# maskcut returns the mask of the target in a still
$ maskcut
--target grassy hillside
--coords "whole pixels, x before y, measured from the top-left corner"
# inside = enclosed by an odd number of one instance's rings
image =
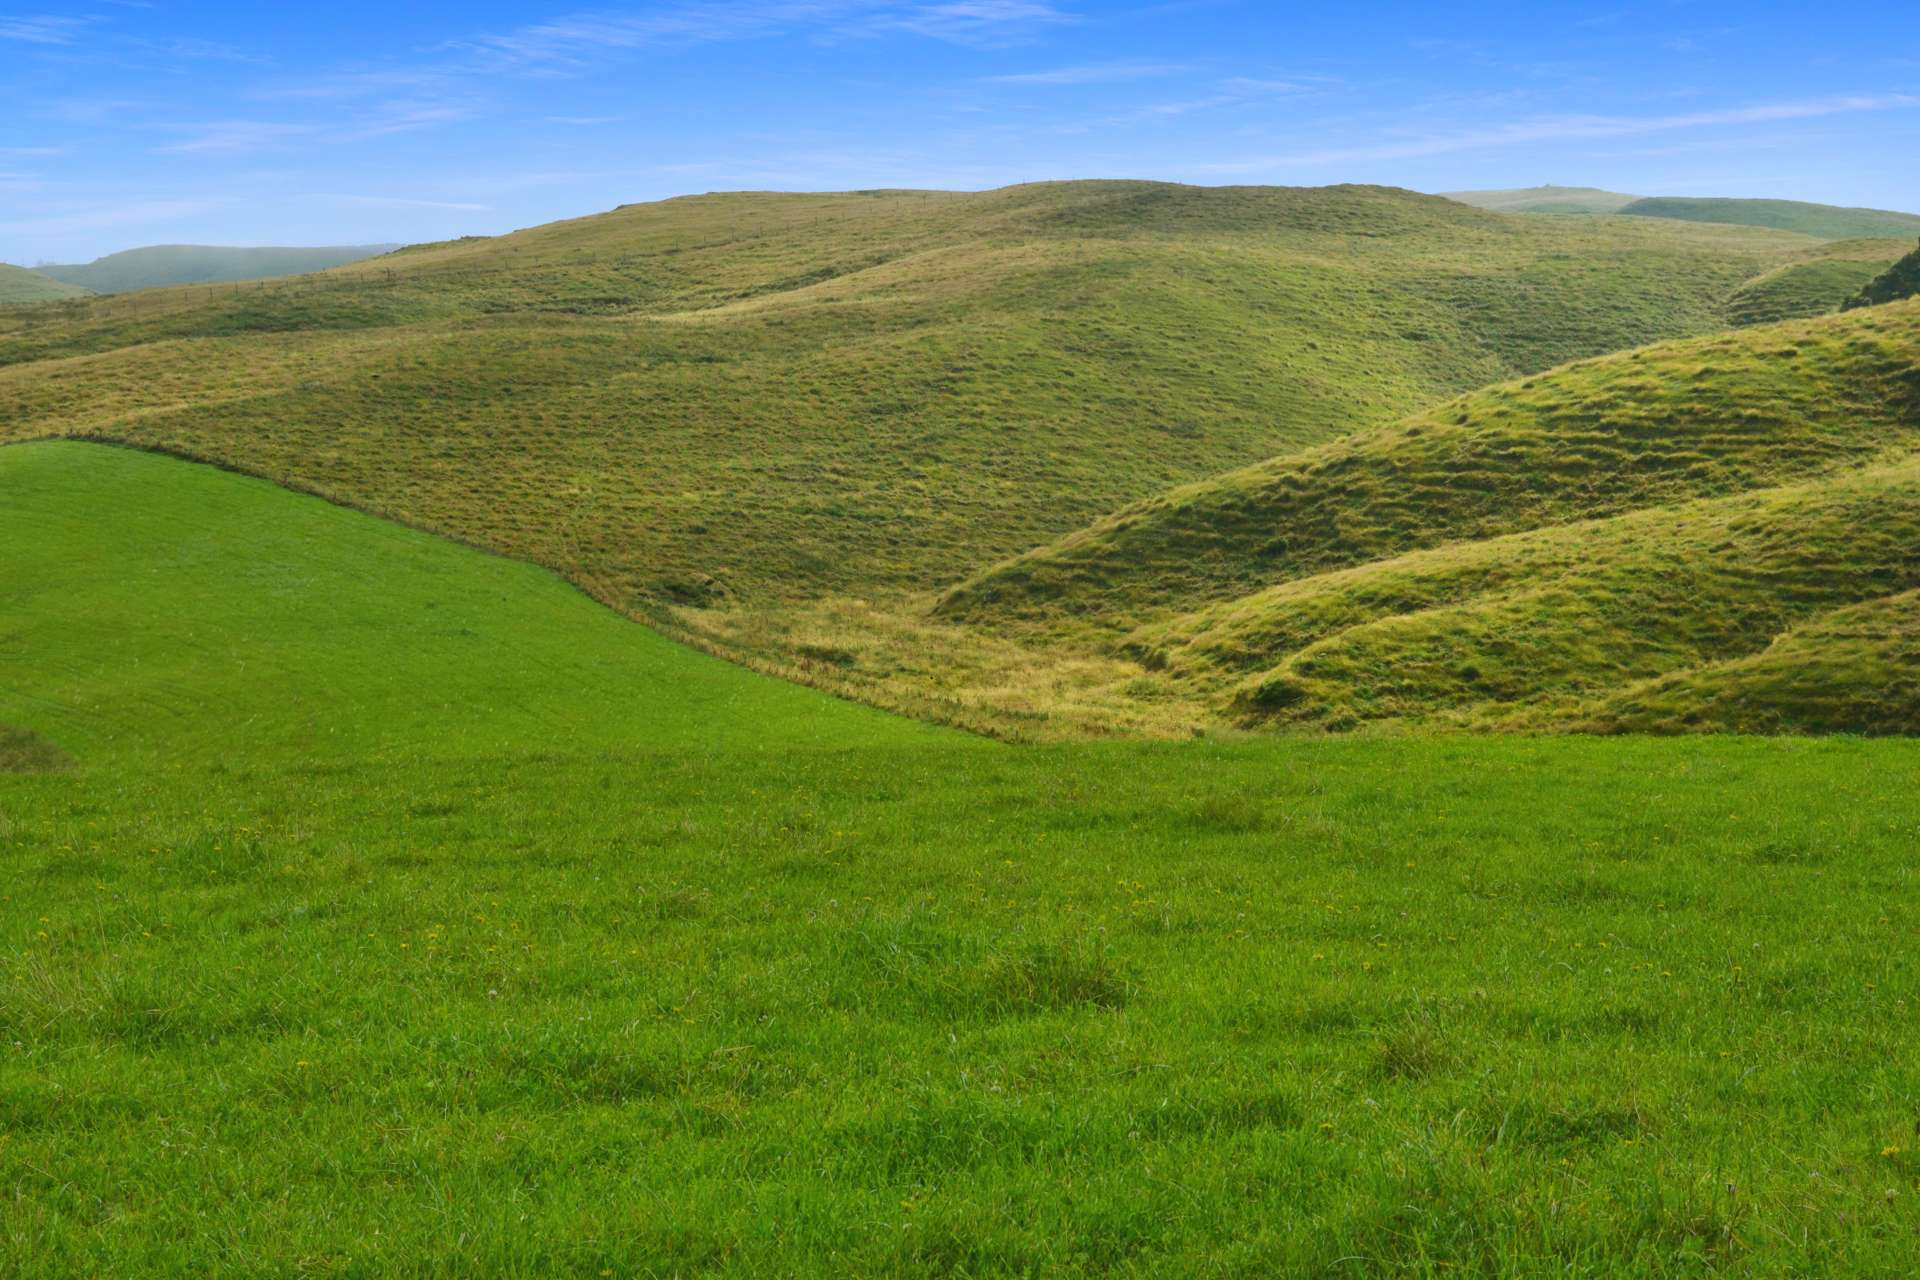
[[[133,452],[69,443],[0,448],[0,722],[45,731],[29,769],[0,775],[0,1275],[283,1274],[1594,1274],[1900,1274],[1920,1227],[1911,1099],[1920,1091],[1920,919],[1911,903],[1914,743],[1450,739],[1124,744],[1009,750],[890,719],[693,656],[588,604],[545,574],[231,475]],[[1834,614],[1819,625],[1871,645],[1907,614]]]
[[[246,281],[306,274],[387,253],[399,245],[379,245],[302,248],[248,248],[213,246],[163,245],[121,251],[84,264],[54,264],[37,268],[41,273],[96,293],[110,294],[171,285]]]
[[[710,196],[635,207],[505,237],[427,246],[284,283],[168,290],[96,300],[69,314],[0,315],[0,439],[86,434],[153,445],[224,463],[556,570],[620,610],[703,632],[732,654],[840,685],[851,676],[838,638],[775,636],[801,605],[833,600],[839,618],[911,618],[938,588],[1164,489],[1383,423],[1489,381],[1664,337],[1720,330],[1732,291],[1811,246],[1786,233],[1645,219],[1612,223],[1508,217],[1379,187],[1198,189],[1139,183],[1069,183],[972,194],[913,192]],[[861,692],[897,700],[892,674]]]
[[[1181,692],[1255,717],[1340,726],[1402,718],[1543,726],[1592,723],[1584,705],[1640,681],[1750,657],[1826,612],[1910,589],[1914,459],[1920,455],[1920,302],[1609,356],[1475,394],[1395,426],[1180,489],[980,575],[941,600],[942,616],[978,627],[1023,630],[1072,647],[1138,628],[1121,646]],[[1845,727],[1885,733],[1912,721],[1891,692],[1887,714]],[[1831,718],[1802,723],[1778,707],[1772,724],[1832,729]],[[1802,651],[1817,627],[1780,653]]]
[[[90,291],[79,286],[66,283],[35,271],[0,263],[0,304],[32,303],[67,299],[87,296]]]
[[[1639,197],[1593,188],[1544,185],[1537,187],[1518,189],[1470,191],[1442,193],[1446,198],[1480,208],[1509,213],[1613,214],[1636,201]]]
[[[519,750],[526,741],[565,742],[575,751],[901,743],[942,738],[940,732],[741,670],[679,646],[602,609],[544,571],[466,549],[227,472],[103,445],[51,442],[0,448],[0,541],[8,548],[0,595],[0,723],[37,733],[39,746],[21,736],[11,753],[44,764],[54,746],[77,759],[228,760],[281,756],[368,764],[422,749],[446,759]]]
[[[1622,215],[1703,222],[1736,224],[1790,231],[1831,240],[1878,237],[1909,237],[1920,233],[1920,215],[1875,209],[1849,208],[1794,201],[1754,199],[1655,197],[1637,200],[1618,209]]]
[[[1743,326],[1816,316],[1839,310],[1896,261],[1909,245],[1905,241],[1884,238],[1838,241],[1808,251],[1792,262],[1773,269],[1740,286],[1727,301],[1728,320]]]

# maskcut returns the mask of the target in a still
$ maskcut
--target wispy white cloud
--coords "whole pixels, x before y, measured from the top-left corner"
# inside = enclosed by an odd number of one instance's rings
[[[1041,29],[1074,21],[1071,15],[1045,0],[675,0],[638,10],[584,12],[453,42],[450,47],[497,61],[528,66],[563,67],[581,65],[611,53],[659,47],[727,42],[807,33],[818,39],[869,37],[892,33],[914,35],[961,44],[1011,44]]]
[[[620,115],[580,116],[552,115],[543,117],[545,123],[574,127],[593,127],[625,122],[629,117]]]
[[[385,104],[352,123],[323,135],[326,141],[338,143],[358,142],[410,132],[469,119],[476,113],[471,106],[447,102],[426,101]]]
[[[178,141],[153,148],[157,154],[235,154],[251,152],[285,144],[292,141],[312,138],[317,131],[315,126],[309,125],[239,119],[171,126],[187,135]]]
[[[1238,173],[1280,168],[1419,158],[1462,152],[1553,142],[1569,142],[1622,138],[1694,129],[1740,126],[1920,107],[1920,94],[1857,95],[1651,117],[1630,117],[1589,115],[1540,117],[1493,126],[1340,147],[1309,150],[1195,167],[1195,172]]]
[[[39,45],[64,45],[72,43],[82,30],[98,20],[92,17],[75,17],[44,15],[17,17],[0,17],[0,39]]]
[[[1040,71],[998,75],[987,78],[993,83],[1041,86],[1073,86],[1125,82],[1164,77],[1179,74],[1190,69],[1178,64],[1133,62],[1122,61],[1088,65],[1061,67]]]
[[[1043,0],[953,0],[943,3],[913,3],[877,5],[874,12],[847,29],[860,33],[902,32],[958,43],[978,45],[1008,45],[1029,38],[1039,30],[1074,22],[1072,15]]]
[[[336,122],[322,123],[236,119],[163,126],[185,135],[180,140],[151,148],[157,154],[190,155],[238,155],[284,148],[297,143],[332,145],[354,143],[411,132],[470,118],[474,113],[471,107],[454,103],[402,101],[373,105]]]
[[[207,61],[254,64],[264,64],[270,60],[260,55],[222,42],[189,37],[169,37],[156,39],[136,39],[126,42],[129,48],[143,52],[188,61]]]

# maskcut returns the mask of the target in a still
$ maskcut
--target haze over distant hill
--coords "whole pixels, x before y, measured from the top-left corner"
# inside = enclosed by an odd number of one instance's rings
[[[1920,215],[1886,210],[1844,207],[1788,200],[1678,197],[1641,197],[1599,189],[1548,185],[1531,188],[1444,193],[1446,198],[1479,208],[1514,213],[1602,214],[1754,226],[1790,231],[1830,240],[1920,235]]]
[[[1531,188],[1440,193],[1446,198],[1477,207],[1501,212],[1578,213],[1613,213],[1636,201],[1639,197],[1596,188],[1544,185]]]
[[[86,288],[55,279],[40,272],[0,262],[0,304],[30,303],[88,296],[93,292]]]
[[[37,273],[98,293],[118,293],[166,285],[235,282],[282,277],[320,271],[389,252],[401,246],[391,244],[300,248],[274,247],[255,248],[183,245],[150,246],[114,253],[85,264],[54,264],[35,267]]]
[[[1886,210],[1850,208],[1787,200],[1658,197],[1636,200],[1619,211],[1625,215],[1759,226],[1796,232],[1830,240],[1882,236],[1920,236],[1920,215]]]

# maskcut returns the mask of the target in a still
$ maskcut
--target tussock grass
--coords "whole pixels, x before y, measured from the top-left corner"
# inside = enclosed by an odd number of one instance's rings
[[[69,761],[64,753],[37,735],[5,724],[0,724],[0,772],[21,773],[45,772],[64,767]]]

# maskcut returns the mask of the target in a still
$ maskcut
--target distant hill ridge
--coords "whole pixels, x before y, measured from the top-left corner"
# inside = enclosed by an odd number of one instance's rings
[[[51,264],[34,268],[38,274],[97,293],[118,293],[167,285],[221,283],[276,278],[324,270],[393,251],[398,244],[319,247],[234,247],[187,245],[157,245],[117,252],[84,264]]]
[[[1637,200],[1621,209],[1623,215],[1758,226],[1801,233],[1831,240],[1879,236],[1920,235],[1920,215],[1868,208],[1849,208],[1785,200],[1660,197]]]
[[[0,304],[32,303],[90,296],[92,291],[86,288],[55,279],[40,272],[0,262]]]
[[[1763,227],[1799,233],[1827,240],[1920,235],[1920,214],[1772,199],[1688,197],[1642,197],[1598,189],[1549,185],[1531,188],[1449,192],[1445,197],[1471,206],[1505,213],[1601,214]]]

